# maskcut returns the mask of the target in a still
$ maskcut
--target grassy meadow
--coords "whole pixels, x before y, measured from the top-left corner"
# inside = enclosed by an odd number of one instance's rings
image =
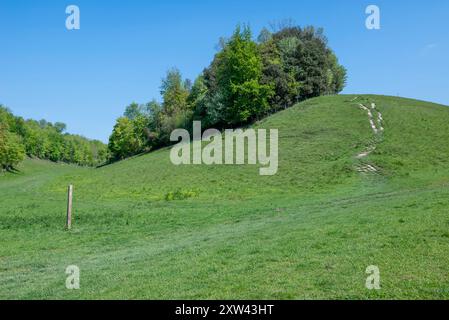
[[[174,166],[170,161],[168,148],[99,168],[87,168],[32,159],[23,162],[18,173],[0,174],[0,299],[363,299],[448,299],[449,292],[449,107],[403,98],[368,95],[342,95],[311,99],[256,123],[257,128],[279,129],[279,170],[275,176],[259,176],[259,167],[250,165]],[[385,133],[376,137],[371,130],[366,113],[357,104],[375,102],[384,119]],[[71,231],[65,231],[66,194],[67,184],[74,184],[74,224]],[[81,290],[67,290],[65,268],[69,265],[78,265],[81,271]],[[380,267],[381,290],[369,290],[365,287],[366,269],[370,264]],[[371,173],[359,173],[356,168],[365,164],[374,165],[379,171]],[[377,148],[364,159],[357,159],[356,155],[373,144]],[[170,194],[187,195],[172,198]]]

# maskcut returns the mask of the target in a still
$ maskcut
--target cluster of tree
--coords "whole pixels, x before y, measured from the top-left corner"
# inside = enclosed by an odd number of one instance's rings
[[[62,162],[71,163],[88,166],[98,165],[104,163],[108,158],[106,145],[99,141],[93,140],[89,140],[81,136],[64,133],[66,127],[65,123],[57,122],[53,124],[44,120],[37,121],[33,120],[26,120],[21,117],[14,116],[7,108],[0,105],[0,165],[3,170],[11,170],[27,156],[50,160],[56,162]]]
[[[241,126],[283,109],[287,108],[300,101],[317,96],[339,93],[344,88],[346,81],[346,71],[328,45],[322,29],[311,27],[284,26],[273,32],[263,29],[257,41],[253,41],[250,27],[238,27],[228,40],[221,39],[220,49],[211,63],[193,83],[189,79],[184,80],[177,69],[169,70],[161,85],[162,104],[153,101],[145,105],[134,103],[127,107],[123,117],[118,119],[109,141],[109,150],[113,160],[119,160],[152,149],[170,144],[169,137],[173,129],[178,128],[191,129],[192,120],[202,120],[204,130],[211,127],[220,128]]]

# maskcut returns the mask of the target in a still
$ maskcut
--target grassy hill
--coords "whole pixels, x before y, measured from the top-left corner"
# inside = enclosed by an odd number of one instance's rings
[[[36,160],[25,160],[19,174],[2,174],[0,180],[0,299],[30,298],[84,299],[95,298],[209,299],[213,298],[278,299],[351,298],[449,298],[449,213],[449,108],[416,100],[379,96],[351,96],[347,95],[311,99],[255,124],[258,128],[275,128],[279,130],[279,170],[276,176],[259,176],[257,166],[173,166],[169,158],[169,150],[165,149],[97,169],[85,168]],[[384,131],[376,135],[371,131],[368,114],[358,105],[375,103],[377,112],[382,114]],[[66,188],[69,183],[74,184],[74,228],[69,232],[64,230],[66,203]],[[81,270],[81,290],[65,289],[65,267],[76,264]],[[366,269],[370,265],[379,266],[382,290],[372,291],[365,289]],[[183,199],[168,201],[166,195],[178,193],[190,196]],[[375,171],[362,170],[368,166]]]

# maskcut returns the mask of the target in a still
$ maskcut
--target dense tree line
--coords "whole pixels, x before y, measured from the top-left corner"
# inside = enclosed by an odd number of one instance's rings
[[[253,41],[250,27],[237,27],[230,39],[221,41],[221,47],[211,63],[193,83],[189,80],[183,79],[178,69],[169,70],[161,85],[162,104],[154,101],[144,105],[133,103],[127,107],[123,116],[117,120],[109,141],[109,151],[114,161],[169,144],[169,136],[173,129],[180,128],[191,129],[192,120],[201,120],[204,128],[212,127],[219,128],[241,126],[283,109],[287,108],[300,101],[317,96],[339,93],[344,87],[346,80],[346,70],[338,63],[338,59],[329,47],[322,29],[311,27],[302,28],[294,26],[286,26],[273,33],[264,28],[256,41]]]
[[[2,170],[11,170],[27,156],[50,160],[56,162],[61,162],[72,163],[80,165],[91,166],[102,164],[107,160],[107,146],[99,141],[93,140],[89,140],[81,136],[64,133],[67,126],[59,121],[53,124],[44,120],[37,121],[33,120],[26,120],[21,117],[14,116],[6,107],[0,105],[0,165]]]

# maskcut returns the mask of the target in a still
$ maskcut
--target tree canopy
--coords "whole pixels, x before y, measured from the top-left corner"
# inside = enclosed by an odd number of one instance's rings
[[[54,124],[43,119],[39,121],[31,120],[26,120],[21,117],[14,116],[12,112],[4,106],[0,105],[0,164],[3,170],[13,170],[15,166],[27,156],[54,161],[58,161],[88,166],[94,166],[104,163],[108,158],[106,145],[99,141],[93,140],[89,140],[81,136],[64,133],[66,127],[65,123],[57,122]]]
[[[276,31],[271,32],[264,28],[255,42],[249,26],[238,26],[229,39],[221,38],[217,53],[210,64],[193,82],[183,78],[181,72],[175,68],[169,70],[161,85],[162,102],[153,101],[145,105],[134,103],[127,107],[122,118],[118,118],[109,142],[109,150],[112,160],[122,159],[143,152],[170,144],[169,136],[173,129],[180,128],[191,130],[191,120],[201,120],[204,129],[213,127],[220,128],[230,128],[245,125],[270,114],[289,107],[300,101],[322,95],[336,94],[343,90],[346,83],[346,69],[340,65],[336,56],[329,46],[323,30],[312,27],[300,28],[290,21],[275,27]]]

